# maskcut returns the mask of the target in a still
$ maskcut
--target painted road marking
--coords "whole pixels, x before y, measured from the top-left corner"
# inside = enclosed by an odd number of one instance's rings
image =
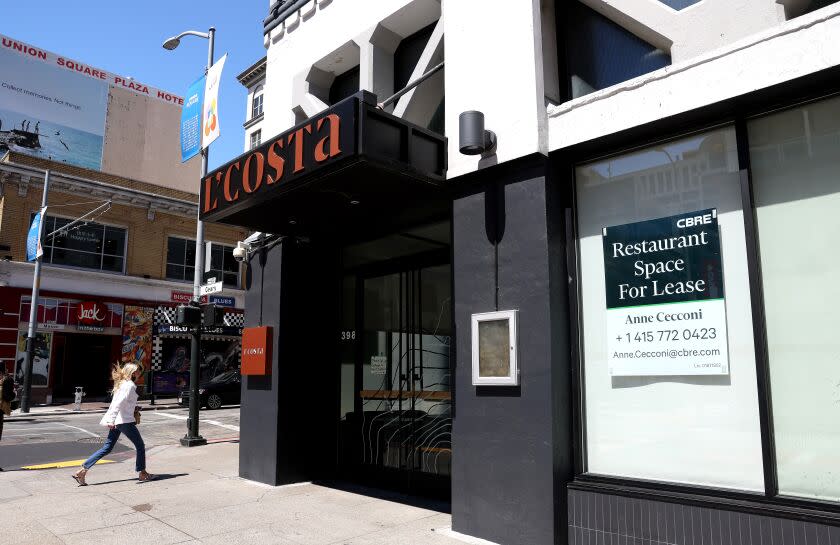
[[[56,468],[61,468],[79,466],[87,460],[81,459],[79,460],[74,460],[54,462],[42,464],[26,466],[22,466],[22,469],[29,470],[51,469]],[[95,463],[98,464],[116,463],[112,460],[101,459]]]
[[[200,419],[200,423],[205,423],[216,426],[235,431],[240,431],[240,427],[234,425],[222,423],[214,420],[210,420]],[[152,414],[163,416],[180,420],[187,420],[188,416],[176,414],[169,413],[160,411],[156,411]]]
[[[79,431],[90,436],[97,438],[101,437],[100,436],[82,428],[77,427],[66,424],[60,423],[62,425],[68,428],[74,429]]]

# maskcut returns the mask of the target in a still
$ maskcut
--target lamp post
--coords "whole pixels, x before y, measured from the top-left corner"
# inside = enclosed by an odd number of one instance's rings
[[[30,313],[25,348],[25,356],[23,364],[23,386],[20,407],[22,413],[30,413],[31,389],[34,351],[37,335],[37,323],[41,277],[42,256],[37,256],[35,260],[35,267],[33,281],[32,294],[30,302]],[[50,176],[50,170],[45,171],[40,212],[41,213],[36,240],[41,241],[43,230],[46,219],[43,215],[47,204]]]
[[[193,330],[191,341],[190,387],[189,414],[187,434],[180,441],[181,445],[189,447],[202,445],[206,444],[206,440],[199,435],[199,380],[200,370],[199,365],[201,324]],[[193,287],[193,298],[191,304],[198,305],[200,297],[200,289],[205,262],[204,225],[200,218],[200,209],[198,206],[197,217],[195,264]],[[179,46],[182,37],[190,35],[208,39],[208,57],[206,70],[209,71],[213,64],[215,28],[211,27],[207,33],[189,30],[169,39],[164,42],[163,47],[168,50],[173,50]],[[201,178],[206,177],[208,166],[209,146],[201,151]]]

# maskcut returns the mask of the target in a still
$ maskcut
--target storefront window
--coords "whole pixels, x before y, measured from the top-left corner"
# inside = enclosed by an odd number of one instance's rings
[[[836,249],[840,226],[840,99],[836,98],[778,113],[749,122],[750,155],[764,298],[779,490],[781,494],[840,500],[840,474],[838,460],[840,441],[840,344],[836,309],[840,294],[840,252]]]
[[[167,261],[166,278],[175,280],[188,281],[192,282],[194,278],[195,250],[195,241],[176,237],[168,237],[167,250]],[[216,274],[216,278],[222,280],[226,286],[239,288],[239,264],[233,256],[233,247],[213,243],[210,255],[205,257],[210,260],[211,272]]]
[[[581,166],[576,169],[579,246],[582,370],[585,402],[588,473],[756,491],[764,488],[751,305],[735,129],[724,128]]]
[[[42,245],[44,252],[43,262],[52,264],[124,273],[125,252],[127,233],[126,229],[90,222],[83,222],[72,226],[68,229],[61,229],[74,221],[70,219],[47,216],[44,224]]]

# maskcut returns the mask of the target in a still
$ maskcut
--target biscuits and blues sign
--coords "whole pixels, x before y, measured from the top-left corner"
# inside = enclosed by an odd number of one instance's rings
[[[607,362],[611,376],[704,375],[728,374],[728,359],[726,318],[719,229],[716,209],[707,209],[657,219],[603,228],[603,243],[606,297],[607,333]]]

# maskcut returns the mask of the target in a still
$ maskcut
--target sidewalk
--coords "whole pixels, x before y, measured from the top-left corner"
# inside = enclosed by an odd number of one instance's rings
[[[444,503],[419,500],[397,494],[355,487],[337,488],[312,484],[271,487],[237,478],[238,442],[222,442],[191,449],[173,445],[155,447],[147,453],[149,470],[159,475],[161,480],[141,484],[136,481],[132,457],[122,461],[93,468],[88,475],[88,487],[77,487],[71,476],[75,468],[0,473],[0,541],[4,544],[102,544],[163,545],[176,543],[233,545],[250,543],[298,545],[459,545],[484,542],[472,539],[459,539],[449,529],[451,519]]]
[[[82,402],[80,411],[74,411],[74,403],[44,405],[32,406],[29,413],[21,413],[19,408],[13,411],[11,416],[7,417],[5,421],[20,421],[30,418],[54,415],[81,414],[87,414],[104,413],[109,406],[108,402],[95,402]],[[147,399],[142,399],[137,403],[143,411],[149,410],[168,409],[178,408],[177,398],[157,398],[154,405]]]

